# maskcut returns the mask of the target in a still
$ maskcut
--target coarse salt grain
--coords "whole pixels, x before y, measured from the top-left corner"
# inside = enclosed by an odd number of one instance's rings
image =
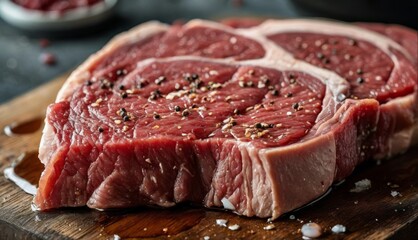
[[[274,224],[270,224],[262,228],[265,230],[271,230],[275,229],[275,225]]]
[[[235,208],[233,204],[226,198],[222,198],[221,201],[223,205],[224,208],[227,209],[231,210],[235,210]]]
[[[396,191],[391,191],[391,196],[394,197],[401,196],[400,192]]]
[[[228,226],[228,229],[234,231],[241,229],[239,228],[241,227],[237,224],[232,225]]]
[[[335,233],[345,233],[346,231],[346,227],[344,225],[338,224],[336,225],[334,225],[331,229],[332,232]]]
[[[216,219],[216,224],[223,227],[227,227],[228,220],[224,219]]]
[[[355,193],[361,192],[367,190],[371,188],[371,181],[368,179],[364,179],[362,180],[361,180],[355,183],[355,188],[351,189],[350,192],[357,192]]]
[[[114,238],[112,239],[116,240],[120,240],[121,238],[121,237],[115,234],[114,233]]]
[[[321,226],[316,223],[312,222],[311,223],[307,223],[302,226],[301,230],[303,237],[308,238],[316,238],[322,235],[322,230]]]

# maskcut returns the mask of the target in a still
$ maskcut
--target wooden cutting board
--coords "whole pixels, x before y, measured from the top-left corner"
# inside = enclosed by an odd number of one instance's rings
[[[374,161],[362,165],[343,183],[333,187],[329,194],[313,204],[283,216],[273,222],[275,228],[271,230],[263,229],[268,225],[265,219],[241,217],[231,213],[192,206],[180,206],[173,209],[158,209],[142,208],[111,212],[102,212],[85,208],[70,208],[47,212],[33,212],[30,207],[32,198],[0,173],[0,239],[116,239],[121,238],[194,239],[204,239],[205,235],[213,239],[301,239],[300,229],[303,224],[312,221],[317,223],[325,230],[322,239],[418,239],[418,149],[415,147],[405,154],[377,165]],[[32,169],[23,167],[20,171],[27,179],[36,182],[41,166],[36,156],[42,127],[42,121],[47,105],[53,101],[66,76],[63,76],[39,88],[0,106],[0,127],[10,133],[10,127],[20,133],[9,136],[2,130],[0,136],[0,168],[1,172],[25,152],[26,161]],[[356,182],[365,178],[370,179],[372,185],[371,189],[358,193],[350,192]],[[226,219],[230,225],[238,224],[240,229],[235,231],[216,225],[216,219]],[[333,234],[330,229],[337,224],[341,224],[347,227],[346,234]],[[401,193],[397,197],[392,194]]]

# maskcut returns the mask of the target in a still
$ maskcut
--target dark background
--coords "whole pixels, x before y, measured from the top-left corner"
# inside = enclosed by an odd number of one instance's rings
[[[97,27],[81,30],[55,34],[27,32],[14,28],[0,19],[0,103],[3,103],[74,68],[90,55],[98,50],[116,34],[143,22],[156,19],[165,22],[170,23],[178,19],[202,18],[213,19],[235,16],[289,17],[324,17],[335,18],[350,21],[368,21],[395,22],[417,28],[418,20],[416,13],[418,9],[418,1],[370,0],[348,0],[342,1],[332,0],[248,0],[244,1],[234,0],[167,0],[163,1],[149,0],[120,0],[113,17]],[[39,59],[40,54],[45,52],[52,53],[57,57],[57,64],[50,66],[43,64]],[[40,47],[39,42],[43,38],[50,39],[51,45],[45,48]]]

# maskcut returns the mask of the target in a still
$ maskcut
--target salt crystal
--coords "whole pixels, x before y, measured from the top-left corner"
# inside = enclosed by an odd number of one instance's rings
[[[274,224],[270,224],[262,228],[265,230],[271,230],[275,229],[275,225]]]
[[[121,238],[121,237],[115,234],[114,233],[114,238],[112,239],[116,240],[120,240]]]
[[[312,222],[311,223],[307,223],[302,226],[301,230],[303,237],[308,238],[316,238],[322,235],[322,230],[321,226],[316,223]]]
[[[346,231],[346,227],[344,225],[338,224],[334,226],[331,228],[331,231],[334,233],[345,233]]]
[[[355,183],[355,188],[351,189],[350,192],[357,192],[355,193],[361,192],[367,190],[371,188],[371,181],[368,179],[364,179],[362,180],[361,180]]]
[[[394,197],[401,196],[400,192],[396,191],[391,191],[391,196]]]
[[[222,219],[216,219],[216,224],[223,227],[227,227],[228,220]]]
[[[208,236],[204,236],[203,239],[206,240],[210,240],[210,237]]]
[[[239,230],[240,228],[241,227],[237,224],[232,225],[228,226],[228,230],[229,229],[233,231]]]
[[[221,201],[223,205],[224,208],[227,209],[231,210],[235,210],[235,208],[233,204],[226,198],[222,198]]]

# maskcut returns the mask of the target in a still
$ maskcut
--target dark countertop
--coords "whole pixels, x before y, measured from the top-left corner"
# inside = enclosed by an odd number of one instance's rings
[[[150,0],[132,1],[120,0],[113,18],[93,29],[50,36],[46,34],[24,32],[9,25],[0,19],[0,103],[3,103],[48,81],[74,68],[81,63],[91,54],[98,50],[115,35],[145,21],[157,19],[161,21],[170,23],[178,19],[204,18],[213,19],[234,16],[261,16],[284,17],[304,17],[321,16],[320,14],[302,9],[289,0],[246,0],[243,5],[238,7],[236,3],[241,1],[227,0],[213,0],[209,1],[199,0],[170,0],[162,1]],[[40,54],[45,52],[54,54],[57,59],[57,63],[51,66],[45,65],[39,60]],[[38,42],[43,38],[48,38],[52,44],[43,49]]]

